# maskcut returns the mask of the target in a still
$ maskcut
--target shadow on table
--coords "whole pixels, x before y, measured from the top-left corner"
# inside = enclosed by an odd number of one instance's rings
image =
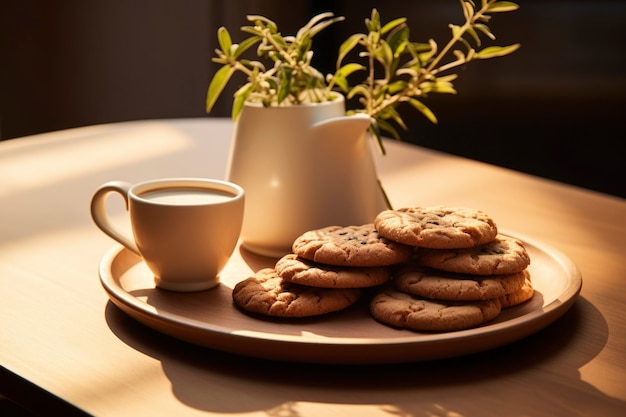
[[[542,409],[560,413],[568,409],[576,410],[574,415],[584,415],[592,411],[597,415],[609,416],[626,407],[626,402],[608,396],[581,380],[579,369],[594,358],[603,349],[608,337],[608,327],[600,311],[581,296],[571,309],[546,329],[510,345],[477,354],[442,360],[401,364],[357,366],[283,363],[239,356],[195,346],[161,334],[131,319],[109,302],[105,314],[110,328],[123,341],[133,348],[160,361],[177,398],[190,407],[218,413],[266,412],[268,416],[277,415],[295,417],[300,415],[299,408],[304,406],[321,407],[326,404],[379,407],[381,415],[434,416],[453,414],[460,416],[484,416],[490,413],[500,416],[533,415],[539,400]],[[240,380],[257,381],[253,393],[240,392]],[[549,363],[564,374],[542,372],[542,367]],[[233,402],[234,397],[242,400]]]

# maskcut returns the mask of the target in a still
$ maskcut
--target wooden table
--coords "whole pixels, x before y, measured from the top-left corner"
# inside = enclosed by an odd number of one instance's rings
[[[133,182],[156,177],[183,176],[224,177],[232,127],[230,120],[205,118],[119,123],[54,132],[0,143],[0,393],[36,413],[90,414],[100,416],[176,415],[315,416],[348,415],[367,416],[622,416],[626,410],[626,200],[601,194],[397,142],[387,143],[388,156],[376,156],[379,175],[394,206],[458,204],[482,209],[496,219],[500,228],[516,231],[559,249],[579,267],[583,277],[583,289],[575,304],[558,320],[540,332],[506,346],[476,354],[433,361],[383,365],[337,365],[285,363],[251,358],[204,348],[165,335],[130,318],[110,302],[98,279],[98,263],[114,243],[94,226],[87,207],[97,185],[116,178]]]

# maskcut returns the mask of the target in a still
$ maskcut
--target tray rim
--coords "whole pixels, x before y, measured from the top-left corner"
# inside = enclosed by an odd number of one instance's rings
[[[440,333],[410,333],[406,336],[390,338],[306,338],[284,334],[246,331],[240,332],[235,329],[184,317],[178,314],[165,311],[155,312],[153,307],[130,294],[120,285],[110,270],[116,258],[124,254],[137,257],[119,244],[108,250],[102,258],[99,267],[100,282],[112,303],[134,319],[164,334],[198,345],[237,354],[265,359],[317,363],[348,363],[363,364],[409,362],[437,359],[464,355],[499,347],[524,338],[544,328],[562,316],[575,302],[582,288],[582,276],[580,270],[568,256],[550,245],[518,234],[503,231],[502,234],[517,238],[546,254],[564,270],[569,271],[568,284],[556,298],[541,308],[508,320],[466,330]],[[463,349],[451,349],[448,345],[461,342],[470,343]],[[278,348],[279,352],[265,348]],[[386,352],[376,352],[384,348]],[[295,346],[299,349],[288,349]]]

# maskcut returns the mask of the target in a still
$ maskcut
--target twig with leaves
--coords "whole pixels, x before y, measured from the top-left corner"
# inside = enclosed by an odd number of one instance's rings
[[[235,92],[232,113],[233,120],[237,118],[246,101],[259,102],[265,106],[298,104],[306,102],[321,102],[330,100],[334,95],[327,89],[324,75],[310,64],[313,56],[312,45],[313,37],[325,28],[345,18],[335,16],[331,13],[323,13],[314,17],[293,36],[281,36],[277,24],[264,16],[252,15],[247,17],[248,21],[253,22],[255,26],[245,26],[240,29],[253,35],[238,44],[234,44],[227,29],[221,26],[218,30],[218,39],[220,48],[216,50],[217,57],[213,61],[223,65],[214,76],[208,90],[206,107],[209,112],[234,73],[238,71],[243,72],[247,78],[247,83]],[[257,57],[268,59],[272,65],[269,69],[260,61],[244,59],[243,55],[247,50],[257,44]]]
[[[255,15],[246,17],[254,26],[244,26],[240,30],[253,35],[239,43],[233,43],[229,31],[223,27],[218,28],[219,48],[213,61],[222,65],[211,81],[207,95],[206,110],[210,111],[234,73],[243,72],[248,81],[235,92],[231,116],[236,120],[246,101],[258,102],[265,106],[296,105],[301,103],[329,101],[336,97],[335,88],[343,92],[349,99],[356,98],[362,107],[348,110],[348,114],[365,113],[373,119],[370,129],[383,154],[381,131],[400,139],[394,123],[404,129],[408,129],[396,107],[407,102],[433,123],[437,123],[436,115],[421,101],[431,93],[456,94],[453,82],[458,76],[448,72],[474,60],[505,56],[517,50],[520,45],[482,47],[481,35],[495,41],[495,36],[487,26],[493,14],[517,10],[519,6],[511,1],[497,0],[480,0],[480,7],[472,0],[460,0],[465,22],[461,25],[450,24],[451,38],[441,50],[432,38],[426,44],[410,41],[410,31],[405,18],[399,18],[382,25],[378,10],[373,9],[370,18],[365,20],[367,32],[351,35],[339,48],[336,73],[325,76],[311,65],[313,55],[312,42],[314,36],[327,27],[344,19],[325,12],[314,17],[293,36],[284,36],[279,32],[277,24],[266,17]],[[364,50],[358,55],[367,60],[366,64],[344,61],[358,45]],[[257,44],[257,57],[269,60],[269,67],[259,61],[246,59],[243,54]],[[352,86],[351,81],[359,71],[366,71],[366,77]]]
[[[391,121],[406,130],[406,126],[397,110],[398,105],[407,102],[433,123],[437,123],[436,115],[418,98],[425,98],[431,93],[456,93],[453,84],[458,75],[446,73],[473,60],[494,58],[511,54],[521,46],[517,44],[504,47],[491,46],[476,50],[470,41],[480,48],[482,44],[480,33],[494,41],[495,37],[487,25],[493,13],[506,12],[518,9],[518,5],[510,1],[482,0],[479,9],[472,0],[460,0],[465,20],[463,25],[449,25],[453,36],[440,51],[436,42],[432,38],[426,43],[415,43],[410,40],[410,32],[404,17],[382,25],[378,11],[374,9],[370,18],[365,21],[368,33],[351,35],[340,47],[336,73],[328,78],[330,88],[337,86],[350,98],[357,97],[362,108],[349,110],[350,114],[365,113],[373,119],[371,130],[377,141],[382,153],[381,130],[399,139],[399,133]],[[367,66],[352,62],[343,64],[349,53],[359,45],[364,49],[359,55],[367,59]],[[368,70],[366,79],[355,85],[349,85],[350,75],[359,70]],[[377,79],[377,67],[383,71]],[[452,49],[459,45],[466,50]]]

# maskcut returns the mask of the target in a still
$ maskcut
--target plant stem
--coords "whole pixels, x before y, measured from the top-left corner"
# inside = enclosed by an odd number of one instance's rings
[[[286,62],[287,61],[289,66],[293,67],[297,67],[297,62],[295,62],[292,58],[275,40],[271,34],[272,33],[268,34],[268,30],[266,29],[262,31],[262,33],[263,37],[271,43],[278,52],[283,58]]]
[[[368,77],[369,91],[374,93],[375,89],[375,82],[374,59],[374,51],[370,49],[368,58],[369,62],[369,72]],[[372,116],[378,113],[378,111],[374,112],[373,98],[373,94],[371,92],[368,98],[366,110],[368,115]]]
[[[441,70],[434,72],[435,68],[443,58],[458,41],[460,40],[470,26],[471,27],[475,22],[475,21],[483,15],[489,6],[495,0],[488,0],[485,4],[478,12],[474,12],[473,16],[466,18],[466,21],[464,25],[460,27],[460,30],[455,34],[441,51],[430,64],[426,69],[427,73],[433,73],[441,72]],[[459,64],[451,66],[453,67],[461,64]],[[450,67],[445,69],[452,68]],[[461,2],[464,0],[460,0]]]
[[[444,72],[464,64],[464,63],[468,62],[468,60],[464,60],[458,59],[454,61],[441,66],[441,67],[432,70],[430,74],[435,75]]]
[[[441,61],[450,51],[453,46],[459,41],[469,28],[473,26],[478,19],[485,13],[490,4],[496,0],[488,0],[485,4],[478,12],[475,11],[472,16],[468,17],[463,25],[431,62],[428,67],[422,70],[415,81],[415,85],[420,85],[424,80],[426,75],[435,75],[459,66],[467,62],[467,60],[458,59],[449,63],[445,64],[438,68],[437,67]],[[401,101],[403,97],[410,96],[414,86],[410,86],[401,92],[384,99],[378,106],[373,107],[372,102],[372,97],[368,99],[367,114],[373,118],[387,107],[391,106]],[[373,53],[370,51],[369,55],[370,59],[370,70],[369,81],[370,91],[374,91],[373,58]]]
[[[377,114],[386,108],[400,101],[403,96],[407,95],[403,93],[399,93],[389,97],[385,99],[377,106],[373,108],[370,106],[368,106],[368,113],[367,113],[370,117],[375,118]]]

